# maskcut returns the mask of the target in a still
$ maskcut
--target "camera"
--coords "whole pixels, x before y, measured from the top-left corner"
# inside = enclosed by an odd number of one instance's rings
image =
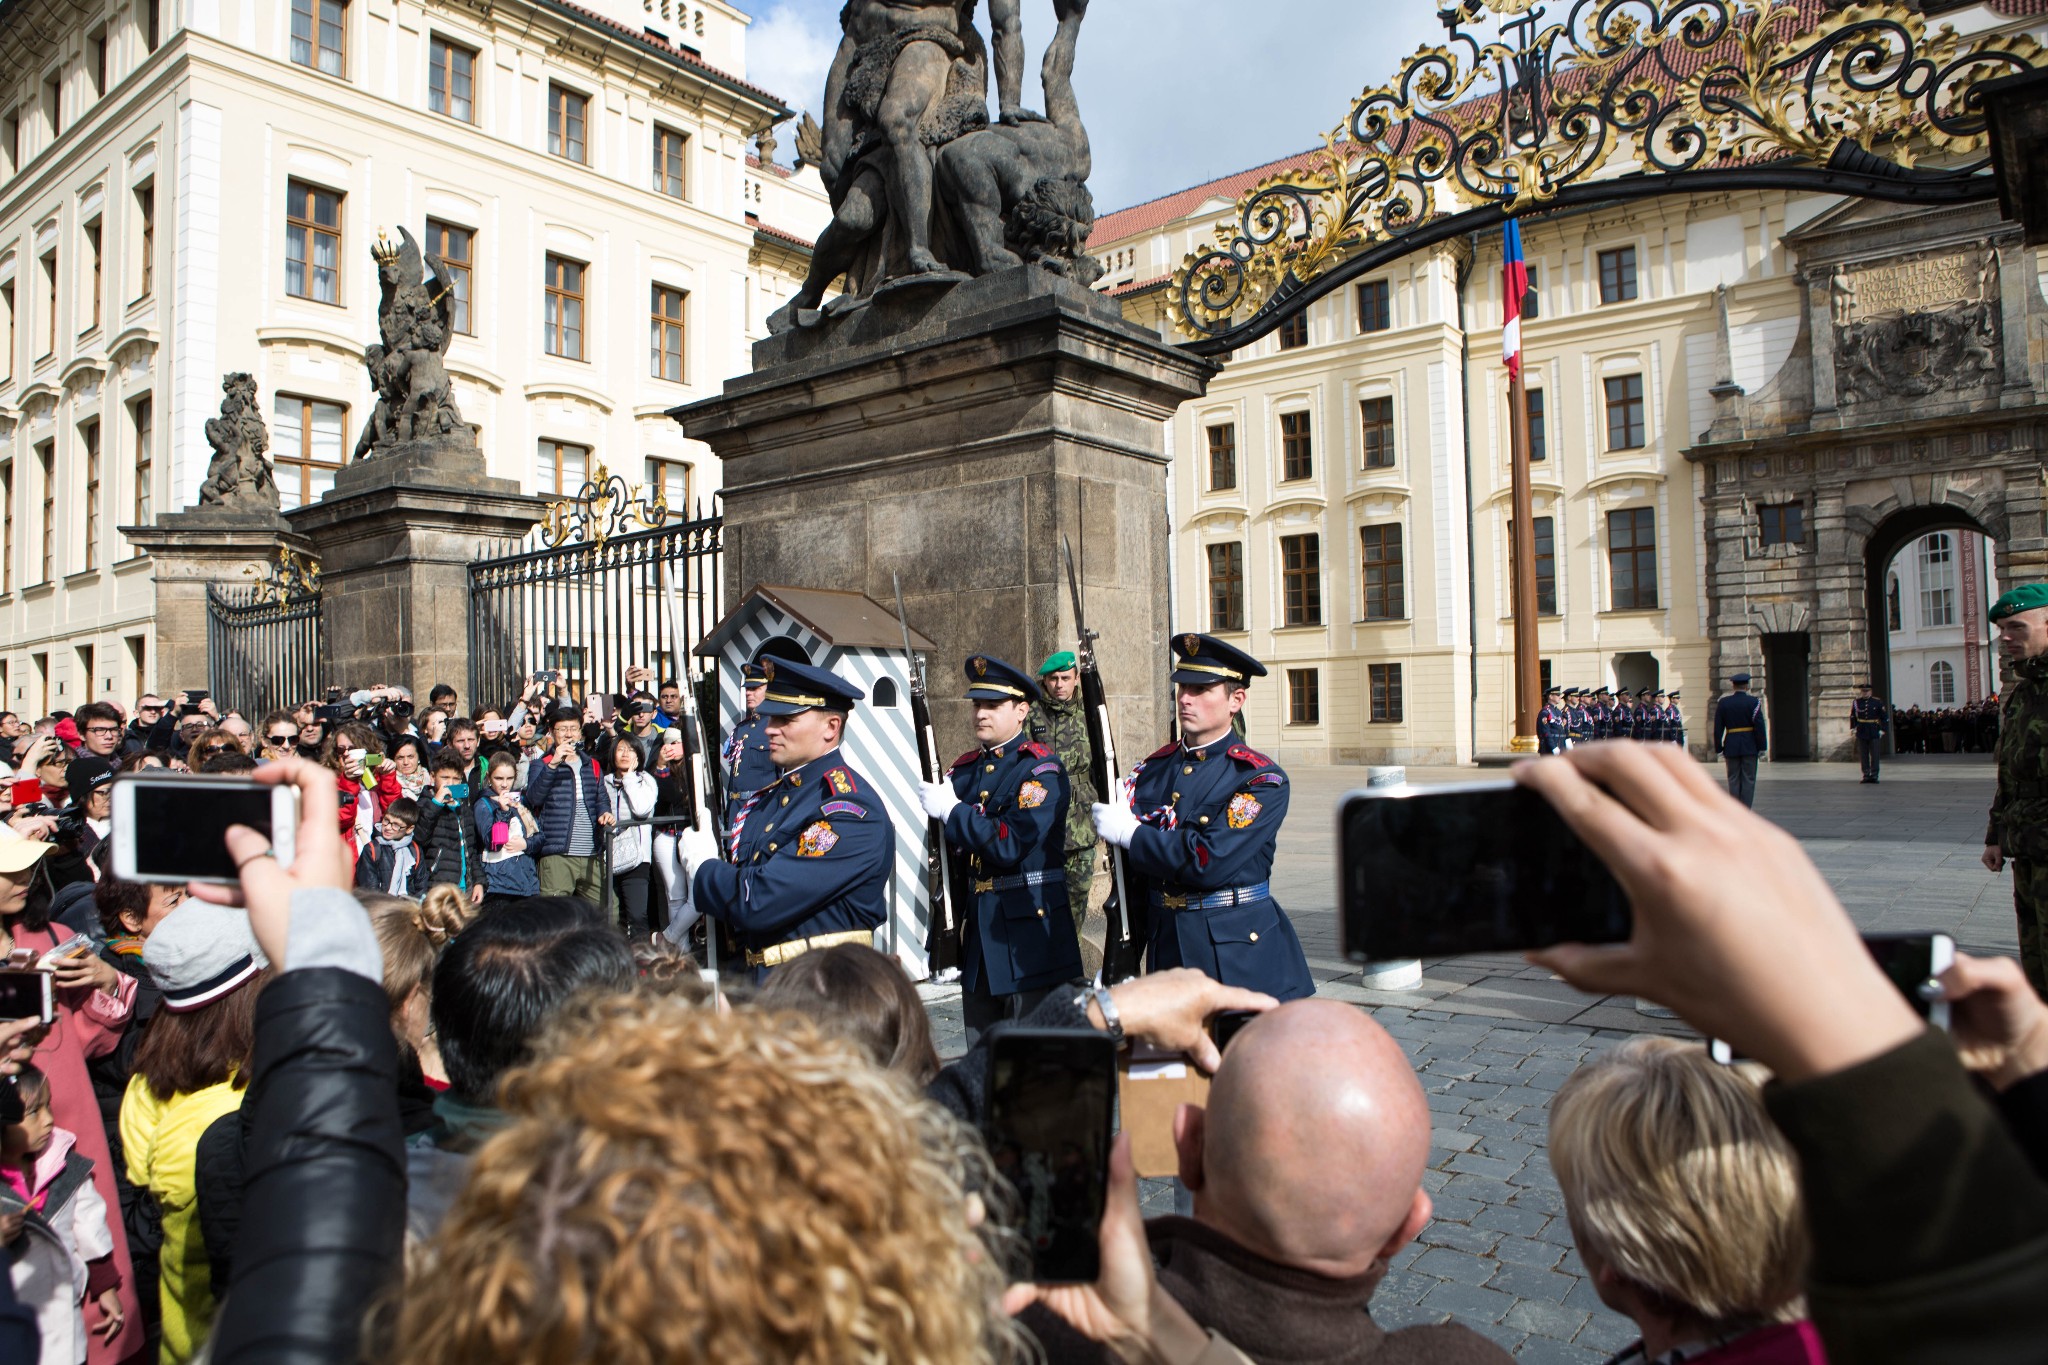
[[[324,726],[332,727],[352,721],[355,717],[355,710],[345,701],[328,703],[315,709],[314,716],[316,722]]]
[[[546,670],[534,674],[534,682],[551,685],[560,680],[560,670]]]
[[[408,718],[414,714],[414,704],[409,700],[401,698],[385,701],[382,706],[383,710],[401,718]]]
[[[177,712],[178,718],[182,719],[186,717],[203,714],[199,703],[205,701],[210,694],[204,690],[188,690],[181,694],[182,699]]]

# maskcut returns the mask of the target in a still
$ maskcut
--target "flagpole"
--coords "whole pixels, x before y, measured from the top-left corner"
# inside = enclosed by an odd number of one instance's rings
[[[1532,480],[1525,368],[1518,351],[1511,373],[1510,400],[1512,528],[1510,539],[1514,650],[1515,729],[1511,752],[1532,754],[1538,751],[1536,724],[1542,700],[1539,652]]]

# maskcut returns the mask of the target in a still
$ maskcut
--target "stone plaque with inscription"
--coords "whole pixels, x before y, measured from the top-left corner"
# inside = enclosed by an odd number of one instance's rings
[[[1929,254],[1837,268],[1830,288],[1838,393],[1843,404],[1879,404],[1981,392],[2001,375],[1999,258],[1993,251],[1962,251]]]

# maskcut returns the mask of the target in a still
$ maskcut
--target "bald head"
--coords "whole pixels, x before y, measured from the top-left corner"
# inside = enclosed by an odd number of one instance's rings
[[[1196,1191],[1195,1217],[1269,1259],[1334,1278],[1362,1274],[1411,1239],[1428,1219],[1430,1204],[1420,1187],[1432,1125],[1420,1085],[1401,1047],[1362,1010],[1340,1002],[1308,1000],[1285,1005],[1248,1024],[1231,1043],[1204,1111],[1184,1110],[1181,1138],[1182,1179]]]

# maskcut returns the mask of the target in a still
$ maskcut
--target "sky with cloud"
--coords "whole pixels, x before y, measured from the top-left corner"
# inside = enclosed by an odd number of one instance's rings
[[[1321,134],[1337,125],[1360,90],[1387,79],[1406,55],[1444,35],[1432,0],[1093,0],[1083,32],[1074,81],[1096,157],[1091,185],[1100,211],[1117,209],[1319,145]],[[748,33],[748,77],[799,110],[819,108],[827,70],[839,41],[840,0],[735,0],[755,20]],[[1024,23],[1030,73],[1026,104],[1038,108],[1036,65],[1055,28],[1051,0],[1025,0]],[[781,132],[783,160],[793,151],[793,135]]]

